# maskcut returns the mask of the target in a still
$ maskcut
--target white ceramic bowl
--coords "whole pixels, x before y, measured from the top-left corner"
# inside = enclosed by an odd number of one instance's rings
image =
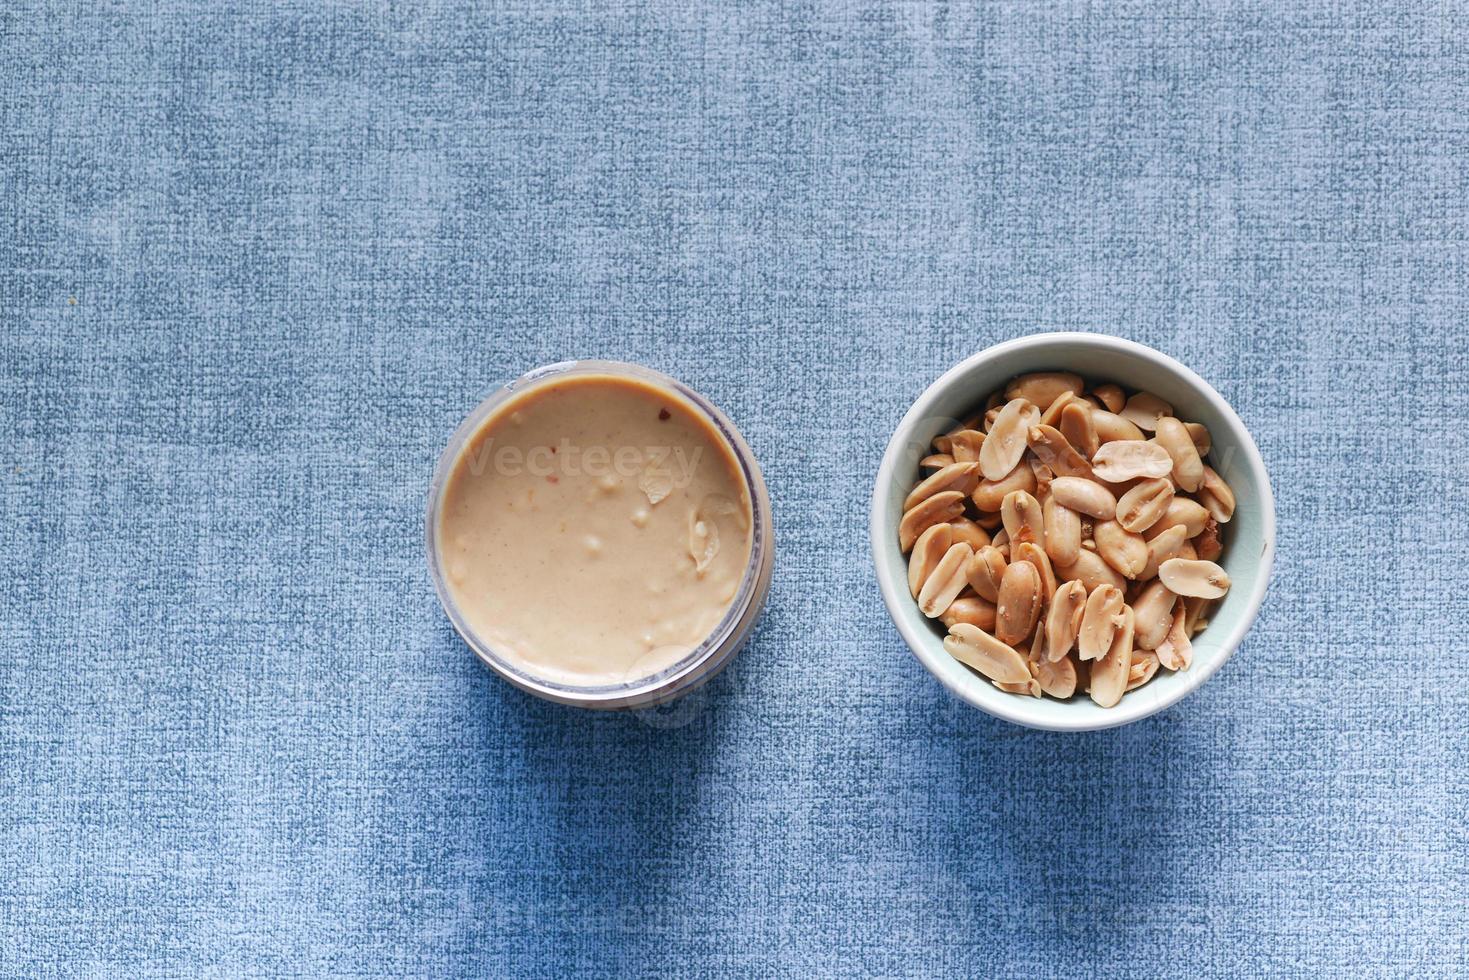
[[[1203,684],[1226,662],[1255,620],[1266,590],[1274,558],[1275,514],[1269,479],[1257,447],[1236,413],[1208,383],[1177,361],[1146,346],[1110,336],[1081,333],[1046,333],[1021,338],[986,349],[952,368],[929,387],[900,421],[880,465],[872,500],[870,534],[877,579],[891,617],[918,660],[956,696],[998,717],[1030,727],[1055,730],[1094,730],[1128,723],[1161,711]],[[1044,369],[1076,372],[1091,382],[1115,381],[1128,389],[1148,389],[1173,405],[1179,418],[1206,424],[1214,445],[1208,461],[1235,491],[1238,503],[1233,519],[1224,526],[1224,554],[1220,560],[1233,585],[1193,643],[1194,662],[1186,672],[1164,672],[1108,710],[1081,695],[1068,702],[1019,696],[999,691],[987,680],[954,660],[942,647],[943,626],[921,614],[907,587],[906,557],[900,552],[897,532],[903,500],[918,478],[918,461],[928,453],[931,440],[981,405],[985,397],[1015,375]]]

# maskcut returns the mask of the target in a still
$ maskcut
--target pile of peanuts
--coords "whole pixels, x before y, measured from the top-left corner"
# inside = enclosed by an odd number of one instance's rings
[[[1229,589],[1229,577],[1216,562],[1223,549],[1222,528],[1234,514],[1235,494],[1206,462],[1212,447],[1206,427],[1177,420],[1170,405],[1147,391],[1129,394],[1114,383],[1087,388],[1081,377],[1064,371],[1021,375],[987,399],[984,411],[933,440],[934,451],[919,464],[927,474],[907,496],[899,529],[900,546],[909,555],[909,587],[923,614],[946,625],[945,650],[1008,693],[1066,700],[1083,690],[1100,706],[1111,707],[1163,670],[1187,670],[1192,660],[1191,638],[1206,626],[1210,606]]]

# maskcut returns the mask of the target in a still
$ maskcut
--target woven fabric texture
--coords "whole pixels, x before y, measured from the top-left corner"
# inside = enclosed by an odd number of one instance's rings
[[[119,976],[1453,976],[1469,972],[1469,669],[1469,469],[1469,10],[1440,3],[1043,3],[239,2],[10,0],[0,17],[0,975]],[[988,344],[1041,329],[1100,330],[1150,343],[1199,371],[1235,406],[1261,445],[1278,498],[1279,560],[1262,616],[1232,662],[1197,694],[1147,722],[1085,737],[1032,733],[951,700],[908,653],[882,608],[867,553],[866,510],[879,456],[902,411],[947,366]],[[652,718],[583,714],[521,695],[476,662],[438,609],[424,565],[422,513],[430,469],[455,424],[495,383],[552,360],[593,356],[640,361],[691,383],[737,420],[765,467],[778,523],[775,585],[754,642],[706,692]]]

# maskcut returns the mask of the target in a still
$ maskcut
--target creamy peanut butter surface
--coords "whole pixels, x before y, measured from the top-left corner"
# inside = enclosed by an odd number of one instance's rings
[[[442,566],[451,595],[470,629],[513,665],[537,677],[573,686],[593,686],[639,680],[671,667],[705,639],[729,609],[745,573],[752,545],[750,495],[726,440],[678,394],[646,382],[612,375],[572,375],[544,381],[512,397],[482,424],[459,455],[446,482],[438,528]]]

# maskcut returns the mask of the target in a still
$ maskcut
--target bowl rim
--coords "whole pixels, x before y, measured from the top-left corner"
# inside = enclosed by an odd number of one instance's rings
[[[983,349],[955,364],[928,386],[899,421],[884,452],[872,491],[869,527],[872,565],[889,616],[917,660],[953,695],[995,717],[1030,728],[1057,731],[1093,731],[1124,725],[1163,711],[1198,689],[1231,658],[1258,616],[1273,571],[1276,533],[1275,503],[1267,469],[1252,435],[1229,403],[1202,377],[1174,358],[1142,343],[1106,334],[1082,332],[1043,332],[1021,336]],[[1080,714],[1074,719],[1050,717],[1033,709],[1033,699],[1010,696],[993,702],[981,699],[974,694],[986,682],[976,674],[958,683],[935,668],[942,647],[928,629],[920,630],[909,613],[913,603],[906,585],[885,574],[882,557],[898,549],[896,534],[883,518],[884,489],[891,485],[907,436],[932,410],[932,406],[960,379],[982,363],[1024,348],[1075,345],[1115,351],[1151,362],[1182,377],[1194,387],[1228,425],[1261,492],[1262,542],[1259,559],[1261,570],[1239,620],[1223,639],[1219,654],[1209,662],[1195,664],[1178,687],[1167,696],[1118,703],[1100,723]]]

